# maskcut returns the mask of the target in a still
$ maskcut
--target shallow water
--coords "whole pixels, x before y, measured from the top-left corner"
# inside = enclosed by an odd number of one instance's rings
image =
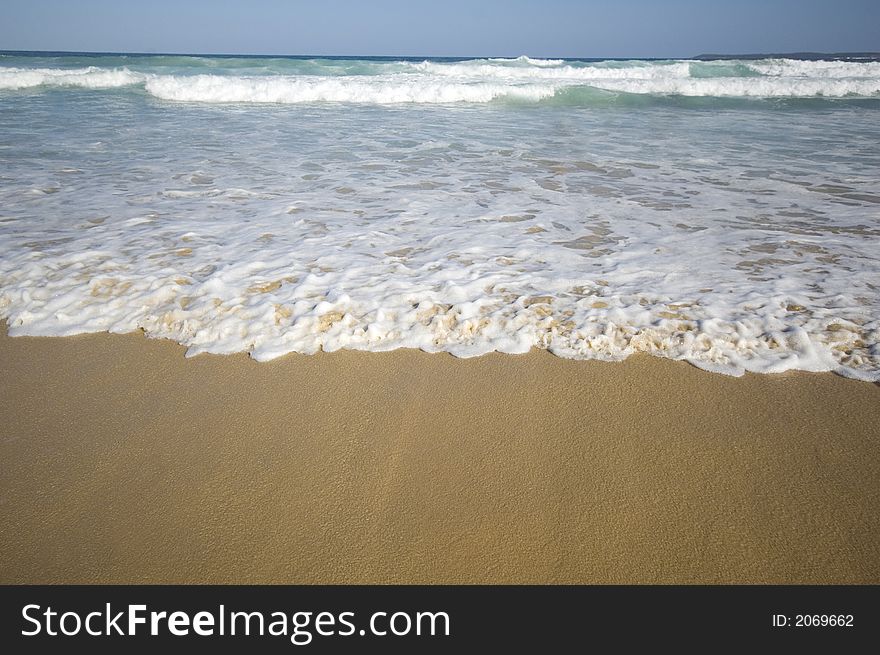
[[[186,344],[190,353],[247,351],[260,361],[291,352],[412,347],[464,356],[545,348],[564,357],[619,359],[647,351],[725,373],[827,370],[862,379],[880,381],[880,63],[773,60],[742,62],[579,62],[534,60],[420,61],[154,57],[1,57],[0,62],[0,309],[14,335],[138,330]]]

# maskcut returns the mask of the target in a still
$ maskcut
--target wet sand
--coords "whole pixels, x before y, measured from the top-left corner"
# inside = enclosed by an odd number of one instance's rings
[[[687,364],[638,355],[623,363],[576,362],[536,350],[526,356],[492,355],[470,360],[410,351],[289,356],[261,365],[243,355],[185,358],[183,347],[137,334],[47,338],[10,338],[0,325],[0,583],[393,583],[880,583],[880,386],[824,374],[751,375],[737,379],[701,371]]]

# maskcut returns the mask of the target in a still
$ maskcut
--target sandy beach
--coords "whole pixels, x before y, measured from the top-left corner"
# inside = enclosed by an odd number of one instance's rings
[[[638,355],[623,363],[570,361],[539,350],[523,356],[493,355],[465,360],[413,351],[382,353],[339,352],[256,363],[244,355],[185,358],[182,346],[133,334],[48,338],[8,337],[3,325],[0,346],[3,382],[0,386],[0,583],[879,583],[880,564],[880,386],[825,374],[748,375],[738,379],[704,372],[687,364]]]

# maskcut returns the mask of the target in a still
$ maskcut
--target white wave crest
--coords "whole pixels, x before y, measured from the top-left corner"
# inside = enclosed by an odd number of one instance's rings
[[[500,99],[534,102],[549,98],[565,88],[587,85],[603,90],[630,93],[717,97],[821,97],[874,96],[880,94],[880,79],[855,79],[775,77],[740,77],[694,78],[684,75],[672,75],[668,67],[661,72],[647,68],[611,69],[601,71],[604,75],[595,75],[596,69],[589,69],[589,74],[566,77],[555,75],[492,75],[478,69],[457,76],[455,71],[439,74],[432,66],[422,75],[405,75],[334,77],[299,76],[238,77],[215,75],[149,77],[144,85],[148,93],[162,100],[219,103],[276,103],[287,104],[329,102],[374,104],[427,103],[485,103]]]
[[[132,72],[127,69],[103,69],[95,67],[76,69],[37,69],[11,68],[0,68],[0,89],[7,90],[13,90],[43,86],[69,86],[98,89],[113,88],[135,85],[143,82],[145,75]]]
[[[169,74],[152,69],[133,71],[126,68],[72,68],[68,69],[0,67],[0,91],[44,87],[73,87],[96,89],[141,86],[152,96],[168,101],[222,103],[276,103],[287,104],[329,102],[374,104],[427,103],[487,103],[501,98],[533,103],[551,97],[567,88],[588,86],[607,91],[646,94],[721,97],[872,97],[880,95],[880,62],[804,61],[781,58],[737,63],[753,73],[749,76],[738,76],[730,66],[719,66],[716,76],[692,76],[692,61],[615,61],[588,63],[522,58],[501,60],[483,59],[455,62],[394,62],[377,65],[375,75],[315,74],[312,69],[248,75],[233,75],[225,73],[197,74],[190,70]]]
[[[880,62],[821,61],[807,61],[788,59],[772,59],[755,62],[751,62],[747,65],[756,72],[769,76],[815,78],[827,79],[858,78],[866,79],[875,78],[880,78]]]
[[[679,78],[644,80],[597,80],[591,85],[605,90],[639,94],[656,94],[715,97],[823,97],[872,96],[880,94],[880,79],[861,80],[845,79],[749,77],[730,77],[726,78]]]
[[[514,64],[527,65],[539,67],[549,67],[558,66],[564,64],[566,60],[560,59],[537,59],[529,57],[525,55],[522,55],[514,59],[506,58],[490,58],[488,61],[506,64]]]
[[[213,75],[187,76],[159,76],[148,79],[145,86],[148,93],[164,100],[202,102],[278,103],[287,104],[329,102],[380,104],[413,103],[485,103],[502,97],[531,101],[535,101],[552,96],[558,87],[550,85],[529,85],[515,86],[496,83],[463,83],[424,77],[281,77],[236,77]]]
[[[569,65],[554,68],[544,67],[517,67],[499,66],[488,60],[474,60],[469,62],[453,63],[443,63],[427,61],[409,64],[413,70],[434,76],[467,80],[484,79],[515,81],[537,80],[559,82],[582,83],[594,80],[617,79],[649,79],[687,77],[689,73],[689,62],[678,62],[662,64],[648,64],[641,62],[631,65],[614,67],[599,65],[580,67]]]

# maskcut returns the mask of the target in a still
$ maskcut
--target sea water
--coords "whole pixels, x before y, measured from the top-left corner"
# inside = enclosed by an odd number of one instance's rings
[[[826,60],[604,61],[517,59],[385,59],[8,54],[0,55],[0,312],[13,336],[137,331],[183,343],[191,354],[248,352],[257,360],[343,348],[380,351],[406,347],[469,357],[495,351],[521,354],[537,346],[567,358],[617,360],[641,351],[729,374],[791,370],[829,371],[864,380],[880,380],[880,62],[867,58]]]

